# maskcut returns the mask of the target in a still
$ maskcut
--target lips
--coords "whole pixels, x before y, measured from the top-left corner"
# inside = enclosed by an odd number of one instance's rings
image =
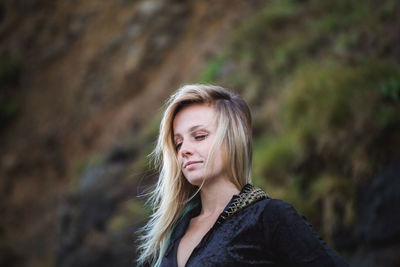
[[[184,168],[188,167],[190,165],[198,163],[201,163],[203,161],[189,161],[184,164]]]

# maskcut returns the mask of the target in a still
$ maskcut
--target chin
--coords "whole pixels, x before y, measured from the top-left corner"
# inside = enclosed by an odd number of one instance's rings
[[[194,177],[192,178],[188,177],[190,178],[186,178],[186,179],[190,184],[194,186],[198,186],[198,187],[203,183],[203,179],[201,178],[196,178],[198,177],[194,178]]]

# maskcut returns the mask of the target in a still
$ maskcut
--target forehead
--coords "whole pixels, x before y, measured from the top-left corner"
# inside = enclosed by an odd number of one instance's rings
[[[207,104],[193,104],[182,108],[176,115],[173,122],[173,129],[174,135],[178,135],[190,131],[190,129],[196,126],[201,126],[209,128],[215,127],[214,123],[216,118],[216,114],[215,109],[211,106]]]

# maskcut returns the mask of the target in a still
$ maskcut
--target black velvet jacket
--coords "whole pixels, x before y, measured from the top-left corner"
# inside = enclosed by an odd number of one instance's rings
[[[309,223],[288,204],[280,200],[268,198],[262,190],[251,185],[247,184],[238,195],[234,195],[213,226],[194,249],[185,266],[276,266],[319,266],[348,266],[346,262],[315,233]],[[188,226],[191,219],[199,214],[201,209],[199,200],[194,208],[182,215],[172,233],[168,246],[161,263],[160,267],[177,267],[177,247]]]

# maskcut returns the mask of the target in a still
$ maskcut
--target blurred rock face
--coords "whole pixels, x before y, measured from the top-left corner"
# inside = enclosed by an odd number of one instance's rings
[[[136,231],[151,211],[143,205],[143,198],[137,198],[157,179],[157,171],[148,168],[148,159],[158,131],[158,111],[172,91],[184,83],[196,81],[200,71],[205,80],[237,89],[252,106],[255,125],[255,174],[268,192],[288,199],[298,208],[309,212],[314,226],[355,266],[399,266],[399,239],[398,180],[399,170],[394,160],[398,159],[399,101],[399,51],[400,4],[394,0],[378,2],[357,0],[353,1],[211,1],[147,0],[88,1],[6,0],[0,3],[0,152],[0,266],[134,266]],[[270,190],[275,185],[278,191]]]
[[[109,259],[122,258],[119,253],[124,253],[133,259],[132,234],[140,219],[136,218],[128,228],[120,227],[122,218],[118,217],[112,225],[112,236],[103,236],[108,230],[108,221],[118,206],[130,210],[132,206],[124,203],[138,194],[135,180],[144,174],[134,170],[121,185],[113,179],[125,172],[132,160],[90,169],[80,178],[85,161],[94,151],[106,151],[122,139],[138,135],[150,118],[156,114],[166,97],[182,83],[192,81],[209,57],[219,50],[235,22],[251,13],[256,3],[247,4],[240,1],[177,1],[173,0],[153,1],[110,1],[58,2],[42,0],[16,1],[7,0],[0,3],[0,136],[0,176],[1,204],[2,218],[0,222],[0,266],[52,266],[55,261],[61,266],[109,265]],[[127,240],[125,250],[115,245],[115,238]],[[101,259],[85,255],[93,249],[103,255]],[[100,239],[113,245],[99,247]],[[78,264],[80,255],[87,260]]]
[[[398,193],[400,189],[400,162],[394,162],[389,165],[373,179],[371,183],[361,186],[359,192],[359,199],[358,203],[359,219],[357,232],[359,241],[362,245],[355,257],[352,259],[357,266],[396,266],[400,264],[400,257],[398,253],[400,246],[399,242],[400,238],[400,206],[396,203],[400,203],[400,196]]]
[[[400,189],[400,162],[394,162],[387,167],[373,179],[372,183],[366,185],[360,192],[359,208],[360,214],[360,237],[369,245],[378,245],[381,243],[389,243],[394,242],[400,239],[400,206],[394,203],[400,203],[400,196],[398,193]]]
[[[110,222],[117,209],[134,196],[134,189],[138,186],[131,183],[124,183],[123,178],[125,173],[132,158],[128,153],[133,151],[124,150],[120,148],[118,153],[125,153],[124,157],[113,158],[116,148],[101,165],[90,167],[85,171],[79,183],[77,191],[68,195],[63,199],[58,208],[59,246],[58,244],[57,266],[130,266],[136,257],[133,247],[135,240],[135,232],[138,228],[140,218],[137,213],[129,217],[129,222],[122,224],[115,229],[110,228]]]

